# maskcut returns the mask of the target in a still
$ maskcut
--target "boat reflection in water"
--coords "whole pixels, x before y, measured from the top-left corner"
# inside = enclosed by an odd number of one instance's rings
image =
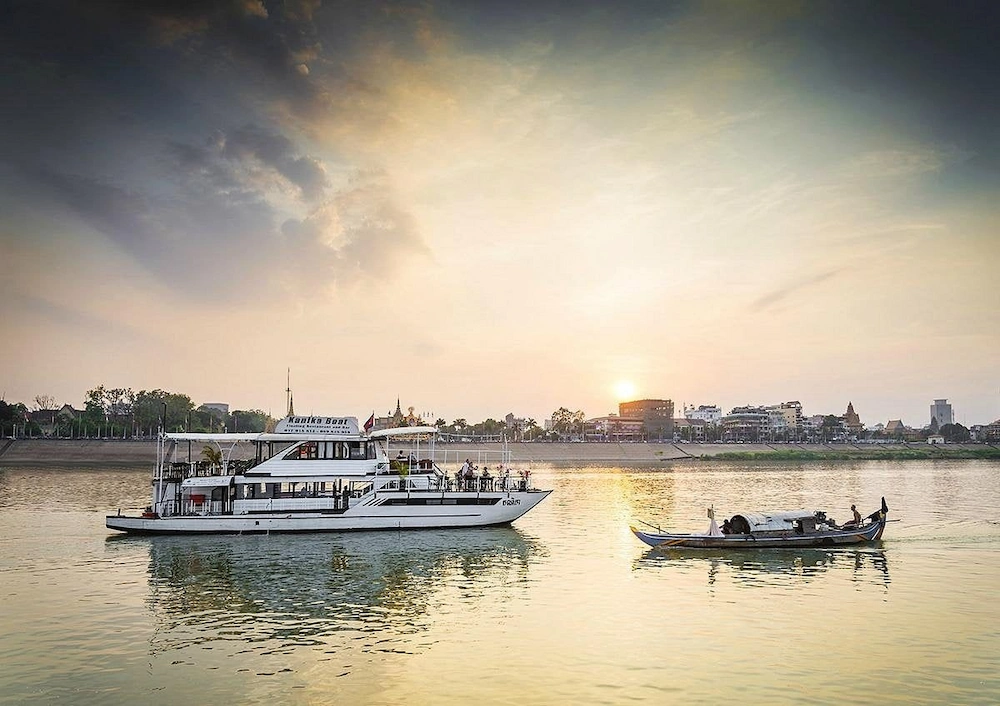
[[[300,535],[121,538],[115,541],[149,544],[150,607],[158,618],[157,635],[151,646],[155,653],[221,640],[234,641],[269,654],[306,646],[334,646],[350,639],[352,646],[375,651],[413,651],[413,635],[426,629],[434,612],[469,609],[481,596],[484,582],[507,585],[512,598],[524,590],[531,561],[542,551],[535,540],[510,527],[457,530],[423,530],[403,532],[368,532],[306,536]]]
[[[715,550],[671,548],[648,550],[635,563],[635,569],[676,568],[703,565],[707,568],[709,586],[722,578],[731,577],[734,584],[746,586],[773,586],[780,584],[807,582],[835,572],[841,575],[851,571],[851,581],[887,586],[890,582],[888,562],[884,551],[879,549],[828,549]]]

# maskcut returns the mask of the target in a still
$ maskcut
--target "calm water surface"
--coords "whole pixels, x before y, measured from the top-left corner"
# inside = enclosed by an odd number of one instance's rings
[[[147,470],[0,469],[0,703],[145,704],[203,703],[538,704],[587,703],[818,703],[993,704],[1000,701],[1000,464],[989,462],[879,462],[795,465],[683,465],[648,468],[535,466],[535,484],[557,492],[511,528],[398,533],[190,538],[130,538],[111,535],[103,526],[103,514],[148,504]],[[706,507],[713,502],[722,517],[739,510],[822,508],[843,522],[853,501],[864,514],[874,511],[884,493],[893,519],[881,544],[859,550],[783,550],[749,553],[648,552],[627,528],[640,519],[677,530],[704,531]]]

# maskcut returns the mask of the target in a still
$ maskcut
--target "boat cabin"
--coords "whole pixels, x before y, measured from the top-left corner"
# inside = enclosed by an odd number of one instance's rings
[[[724,524],[723,530],[724,534],[739,534],[760,537],[785,536],[791,534],[810,534],[831,529],[836,527],[832,520],[828,519],[823,511],[798,510],[778,512],[736,514]]]

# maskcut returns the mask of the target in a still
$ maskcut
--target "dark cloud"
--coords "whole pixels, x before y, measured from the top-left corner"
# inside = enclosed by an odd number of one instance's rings
[[[242,295],[247,288],[266,286],[266,281],[251,282],[254,276],[264,276],[267,260],[275,258],[278,245],[274,213],[260,195],[248,189],[218,189],[221,178],[208,176],[204,183],[214,186],[200,190],[198,178],[185,182],[184,188],[154,196],[134,189],[128,189],[90,177],[38,169],[31,175],[38,190],[38,201],[72,212],[85,224],[110,239],[165,284],[181,291],[207,292],[225,297]],[[231,277],[236,271],[252,275],[250,280]]]
[[[774,39],[792,43],[799,48],[785,68],[788,78],[805,91],[824,94],[844,112],[856,111],[859,118],[903,132],[919,140],[948,143],[996,163],[1000,157],[1000,43],[996,38],[1000,20],[1000,4],[991,0],[960,0],[945,3],[934,0],[897,0],[872,3],[860,0],[839,0],[813,4],[778,28]]]
[[[800,293],[804,290],[831,279],[839,274],[844,268],[836,268],[813,275],[797,279],[782,286],[762,296],[751,303],[750,310],[757,313],[762,312],[786,300],[793,295]]]
[[[254,126],[249,126],[237,130],[224,140],[223,153],[227,157],[240,160],[255,159],[275,170],[299,188],[305,198],[312,200],[319,198],[327,184],[326,174],[318,160],[311,157],[296,154],[291,140],[283,135],[258,128]]]

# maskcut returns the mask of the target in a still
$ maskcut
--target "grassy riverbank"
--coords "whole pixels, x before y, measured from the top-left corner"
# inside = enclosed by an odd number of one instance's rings
[[[734,445],[730,444],[652,443],[531,443],[517,442],[508,446],[515,464],[586,464],[643,465],[690,461],[764,461],[779,462],[965,459],[1000,459],[1000,447],[980,444],[950,444],[938,446],[898,443],[882,445],[818,444],[777,445],[759,444]],[[155,441],[63,440],[0,440],[0,467],[47,466],[151,467],[156,457]],[[436,445],[435,457],[446,469],[459,465],[467,458],[480,465],[497,463],[505,447],[497,443],[477,444],[452,443]],[[253,458],[253,444],[239,444],[228,453],[232,459]],[[188,444],[182,443],[176,447],[177,459],[187,459]],[[204,443],[192,443],[191,448],[193,458],[200,458]],[[176,451],[168,445],[167,453],[171,458]]]
[[[925,447],[916,447],[885,449],[864,449],[845,451],[836,450],[820,451],[812,451],[796,449],[781,450],[724,452],[700,457],[702,461],[746,461],[751,460],[774,461],[793,461],[797,462],[810,461],[853,460],[895,460],[982,459],[1000,459],[1000,448],[984,446],[974,448],[964,447],[942,447],[929,445]]]

